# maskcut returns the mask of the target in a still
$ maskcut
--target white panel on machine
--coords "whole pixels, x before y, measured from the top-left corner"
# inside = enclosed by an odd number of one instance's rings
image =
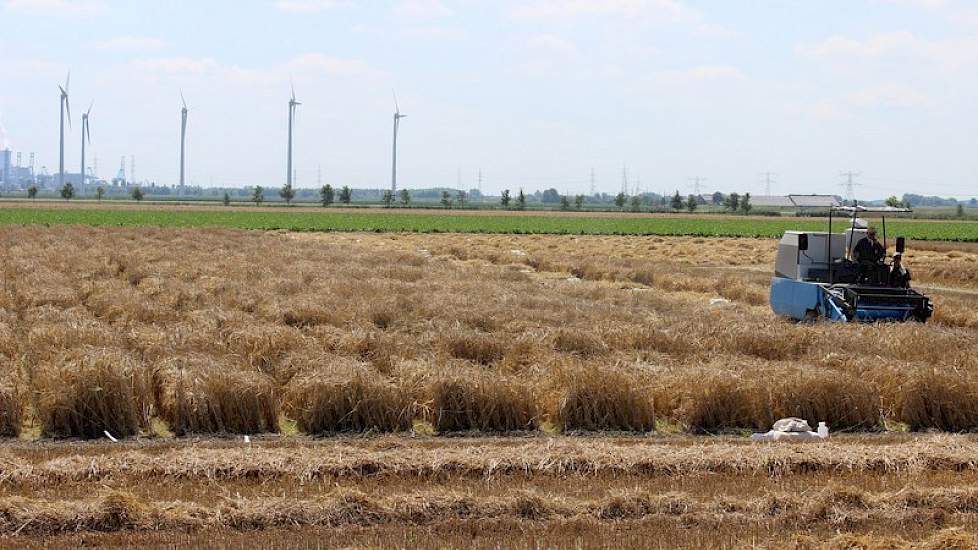
[[[818,270],[827,273],[829,262],[830,247],[832,259],[836,260],[844,257],[846,242],[846,235],[833,233],[819,232],[804,232],[788,231],[783,236],[779,244],[775,267],[775,276],[803,280],[810,278],[809,270]],[[808,247],[806,251],[799,251],[799,235],[807,235]],[[831,246],[829,240],[831,236]]]

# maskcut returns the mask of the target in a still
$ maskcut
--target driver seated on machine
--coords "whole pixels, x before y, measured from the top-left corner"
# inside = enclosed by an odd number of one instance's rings
[[[897,252],[893,254],[892,267],[891,267],[888,279],[888,286],[896,288],[910,288],[911,275],[909,270],[902,265],[902,252]]]
[[[860,281],[875,284],[881,284],[889,278],[884,261],[885,255],[885,249],[878,239],[876,229],[870,226],[867,230],[867,236],[859,240],[853,250],[855,260],[859,266]]]

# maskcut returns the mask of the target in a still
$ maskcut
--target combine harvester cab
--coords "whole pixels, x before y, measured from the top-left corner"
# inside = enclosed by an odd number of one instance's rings
[[[857,213],[883,213],[910,212],[910,209],[890,208],[831,207],[828,232],[811,232],[789,231],[785,233],[779,244],[770,292],[770,305],[776,314],[800,321],[811,321],[822,318],[840,322],[913,321],[925,322],[933,313],[933,306],[925,295],[913,289],[887,286],[880,276],[868,277],[852,259],[854,247],[866,234],[868,224],[856,217]],[[843,233],[832,233],[833,215],[838,212],[851,213],[851,223]],[[896,241],[896,251],[903,253],[906,241],[899,236]],[[885,221],[883,217],[883,245],[886,246]],[[888,274],[889,266],[883,265],[884,272]]]

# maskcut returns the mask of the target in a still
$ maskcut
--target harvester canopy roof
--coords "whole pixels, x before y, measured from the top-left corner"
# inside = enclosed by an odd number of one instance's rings
[[[803,208],[829,208],[838,206],[841,204],[836,197],[832,195],[820,195],[814,194],[806,195],[792,194],[787,196],[793,206]]]
[[[913,209],[900,207],[882,206],[860,206],[837,206],[830,208],[834,212],[863,213],[911,213]]]

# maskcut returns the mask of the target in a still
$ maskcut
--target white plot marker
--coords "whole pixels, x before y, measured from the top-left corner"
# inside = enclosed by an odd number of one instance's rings
[[[118,442],[118,439],[116,438],[106,430],[103,431],[107,438],[113,442]]]

